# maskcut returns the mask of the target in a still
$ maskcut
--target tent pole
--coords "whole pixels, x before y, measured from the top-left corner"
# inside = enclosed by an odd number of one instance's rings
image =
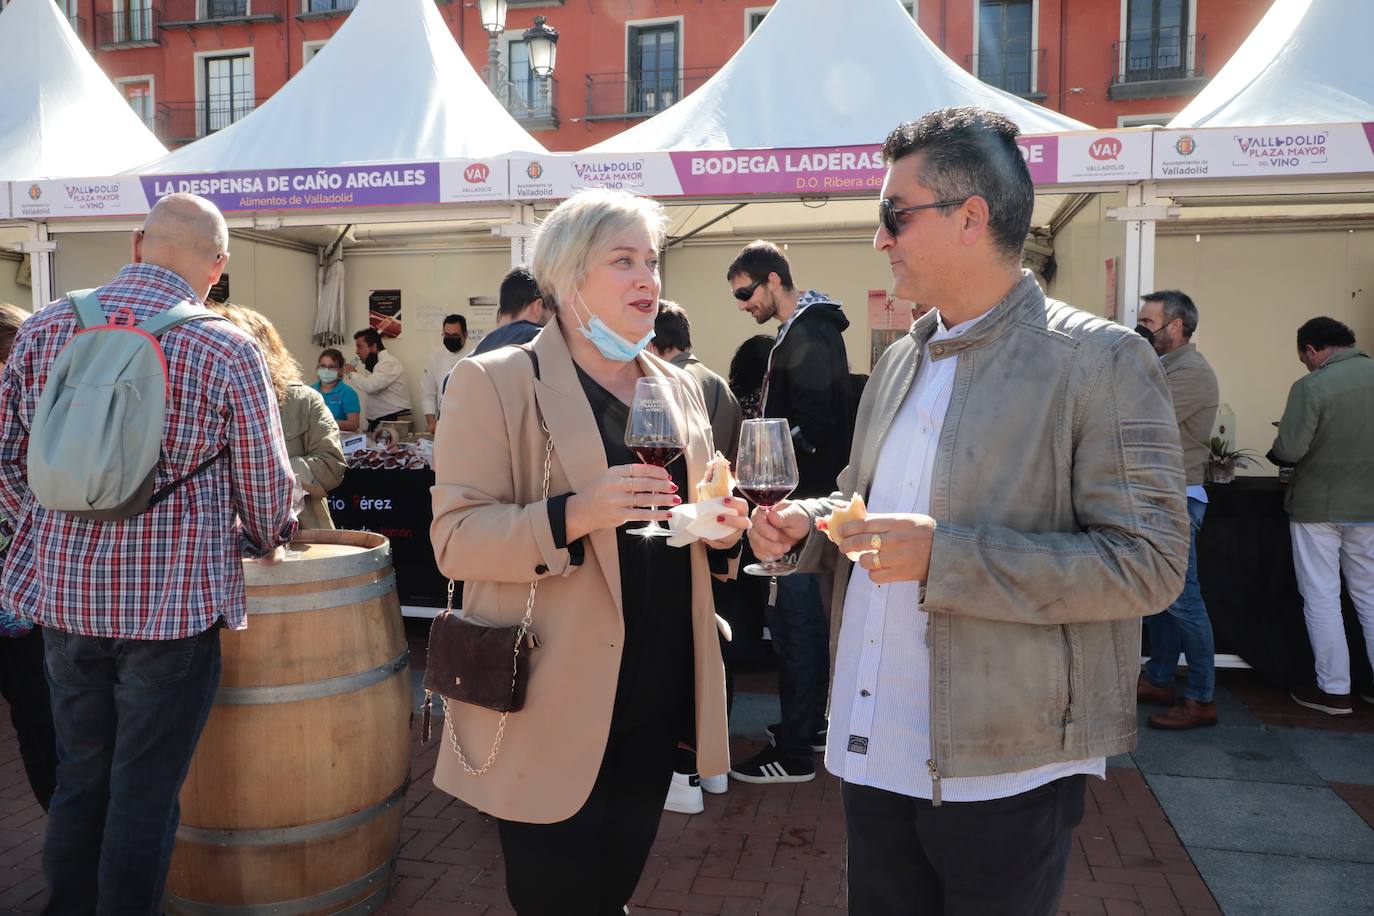
[[[1177,217],[1177,208],[1169,205],[1170,201],[1156,197],[1156,182],[1143,181],[1126,188],[1126,207],[1107,211],[1108,218],[1126,221],[1126,237],[1123,270],[1123,296],[1118,321],[1129,327],[1134,326],[1137,320],[1140,297],[1152,291],[1155,285],[1156,220]]]
[[[50,303],[53,299],[52,254],[58,245],[50,239],[47,222],[37,222],[32,224],[33,239],[20,244],[19,249],[30,257],[31,281],[32,311],[36,312]]]

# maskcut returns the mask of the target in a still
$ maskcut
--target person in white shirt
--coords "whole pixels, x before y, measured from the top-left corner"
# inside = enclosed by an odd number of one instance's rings
[[[455,313],[445,317],[442,327],[442,346],[434,352],[424,372],[421,385],[422,410],[425,416],[428,432],[435,432],[445,382],[454,365],[463,357],[468,338],[468,330],[465,316]]]
[[[980,916],[1051,916],[1059,907],[1074,830],[1083,817],[1086,776],[1104,777],[1106,757],[1133,747],[1140,621],[1179,594],[1187,566],[1188,529],[1181,450],[1167,382],[1153,350],[1133,331],[1049,299],[1020,263],[1035,195],[1011,120],[982,108],[941,109],[893,130],[883,147],[887,170],[874,245],[889,261],[898,297],[935,306],[878,361],[860,403],[850,460],[832,497],[798,500],[754,513],[750,540],[759,559],[773,559],[804,544],[799,569],[834,568],[833,672],[825,766],[843,780],[850,912],[876,916],[916,913],[976,913]],[[840,523],[838,547],[816,529],[853,492],[867,498],[868,517]]]
[[[345,365],[343,370],[348,378],[349,384],[365,394],[364,417],[369,432],[375,430],[382,421],[410,421],[412,408],[409,389],[404,366],[393,355],[386,351],[381,335],[373,328],[367,328],[354,334],[357,361]]]

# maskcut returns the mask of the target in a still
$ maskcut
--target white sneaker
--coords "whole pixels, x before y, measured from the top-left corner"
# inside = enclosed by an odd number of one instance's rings
[[[689,815],[700,813],[704,810],[704,799],[700,777],[696,774],[685,774],[674,772],[664,805],[664,810]]]
[[[707,793],[715,795],[723,795],[728,791],[729,781],[728,774],[719,774],[719,775],[700,778],[701,788]]]

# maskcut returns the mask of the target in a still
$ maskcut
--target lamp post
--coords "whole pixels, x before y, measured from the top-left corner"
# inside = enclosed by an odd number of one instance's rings
[[[484,71],[490,90],[500,98],[500,88],[504,78],[499,60],[500,56],[498,41],[500,34],[504,31],[507,11],[507,0],[479,0],[478,4],[482,28],[489,34],[488,62]]]
[[[539,111],[546,116],[550,111],[549,98],[551,78],[555,69],[558,37],[558,30],[548,25],[545,16],[535,16],[532,27],[524,32],[522,36],[528,47],[531,71],[538,81],[540,89],[540,102]]]

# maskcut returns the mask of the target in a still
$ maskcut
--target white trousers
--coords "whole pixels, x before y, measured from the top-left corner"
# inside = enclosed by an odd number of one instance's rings
[[[1289,522],[1298,588],[1303,597],[1306,625],[1314,654],[1318,687],[1327,693],[1341,695],[1351,693],[1350,657],[1341,612],[1341,578],[1343,574],[1363,631],[1367,655],[1374,664],[1374,525],[1364,526]]]

